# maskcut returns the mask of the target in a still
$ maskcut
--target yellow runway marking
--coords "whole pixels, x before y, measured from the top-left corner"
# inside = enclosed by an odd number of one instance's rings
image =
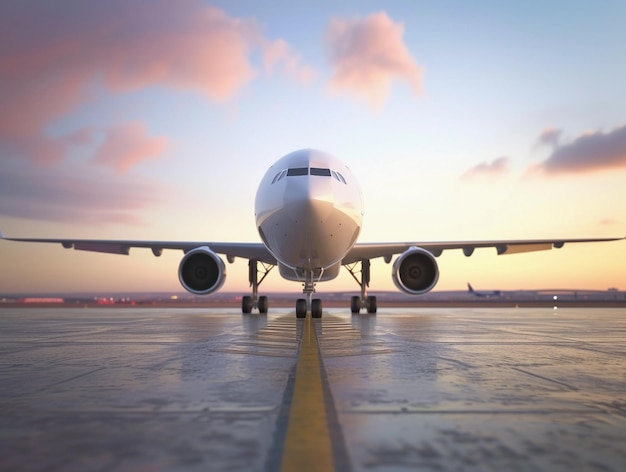
[[[292,403],[290,408],[289,419],[281,468],[282,472],[301,471],[329,471],[334,470],[333,458],[322,382],[319,351],[315,328],[309,315],[304,321],[301,344],[297,365]]]

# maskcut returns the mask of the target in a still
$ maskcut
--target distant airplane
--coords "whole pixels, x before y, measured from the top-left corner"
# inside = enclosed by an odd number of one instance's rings
[[[473,289],[472,285],[468,282],[468,291],[473,295],[479,297],[490,298],[495,297],[499,297],[502,295],[500,290],[490,291],[477,291]]]
[[[365,308],[369,314],[377,311],[376,296],[367,296],[370,279],[370,260],[381,257],[388,263],[399,253],[392,267],[392,279],[397,287],[407,293],[417,295],[431,291],[438,281],[439,271],[436,259],[444,250],[461,249],[466,256],[471,256],[476,248],[495,247],[499,255],[560,248],[566,243],[613,241],[625,238],[425,242],[376,243],[357,243],[363,216],[362,195],[352,172],[338,159],[320,150],[302,149],[284,156],[271,166],[263,178],[256,194],[255,207],[256,225],[262,243],[148,241],[14,238],[5,239],[25,242],[58,243],[69,249],[128,255],[131,248],[150,248],[156,257],[165,249],[183,250],[184,254],[178,272],[180,283],[189,292],[200,295],[213,293],[223,285],[227,270],[220,253],[231,263],[238,257],[248,259],[251,295],[242,297],[242,313],[250,313],[255,308],[262,314],[268,312],[268,297],[258,295],[258,288],[273,267],[278,266],[280,275],[285,279],[302,283],[304,297],[296,301],[296,317],[305,318],[309,310],[314,318],[322,317],[322,300],[313,296],[317,282],[334,279],[344,265],[360,287],[360,295],[351,297],[351,312],[358,313]]]

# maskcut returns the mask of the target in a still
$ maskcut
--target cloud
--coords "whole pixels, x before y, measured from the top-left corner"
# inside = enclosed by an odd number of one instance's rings
[[[0,216],[69,223],[104,224],[121,224],[144,225],[144,221],[135,215],[142,211],[154,207],[167,198],[169,190],[160,185],[158,189],[146,182],[138,182],[134,179],[111,178],[101,175],[97,176],[85,169],[74,168],[70,171],[61,168],[45,169],[34,167],[30,164],[13,162],[0,166]]]
[[[278,68],[286,75],[304,84],[309,83],[315,75],[315,71],[311,67],[301,64],[301,60],[300,56],[292,51],[292,49],[286,41],[280,39],[266,43],[262,49],[264,69],[267,73],[271,75],[273,71]]]
[[[267,71],[278,70],[295,77],[301,77],[310,72],[286,43],[271,41],[264,37],[256,20],[229,17],[224,11],[195,0],[182,0],[175,2],[164,0],[111,0],[104,2],[97,0],[43,2],[35,0],[23,0],[18,2],[4,2],[0,15],[0,142],[5,155],[30,158],[40,163],[57,163],[67,151],[67,144],[61,139],[49,137],[44,130],[56,119],[69,113],[93,97],[103,88],[111,93],[130,92],[146,87],[157,86],[178,90],[190,90],[216,101],[230,100],[259,74],[251,62],[254,51],[267,55],[265,66]]]
[[[485,176],[490,177],[496,177],[504,175],[509,172],[509,165],[510,159],[505,156],[497,158],[491,162],[484,161],[466,171],[461,177],[461,179],[472,179]]]
[[[538,165],[537,169],[551,175],[570,173],[578,173],[589,172],[620,168],[626,168],[626,124],[606,133],[599,131],[581,135],[569,143],[556,145],[547,159]]]
[[[538,137],[536,141],[536,146],[542,146],[557,147],[561,138],[562,130],[550,127],[546,127]]]
[[[329,53],[329,58],[333,73],[330,83],[331,90],[351,92],[366,99],[372,107],[379,107],[387,99],[392,82],[396,80],[407,81],[415,94],[421,90],[422,78],[422,71],[410,54],[403,40],[404,27],[402,23],[394,23],[385,12],[371,14],[365,18],[347,19],[332,18],[326,32],[326,36]]]
[[[94,158],[94,162],[98,164],[114,168],[119,173],[124,173],[131,167],[140,162],[151,159],[163,153],[168,146],[168,139],[164,137],[147,137],[145,125],[139,122],[132,122],[115,126],[110,129],[107,134],[104,141],[97,151]]]

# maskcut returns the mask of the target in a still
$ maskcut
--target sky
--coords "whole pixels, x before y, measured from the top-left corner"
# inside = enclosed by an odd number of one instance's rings
[[[618,237],[626,235],[626,28],[626,3],[618,0],[530,2],[398,1],[289,1],[115,0],[0,0],[0,229],[7,236],[258,242],[253,209],[258,182],[274,161],[297,148],[319,148],[344,160],[360,181],[366,211],[360,242],[376,242],[492,239]],[[156,259],[149,250],[134,249],[129,256],[86,253],[53,246],[0,242],[0,293],[83,291],[181,291],[176,272],[183,253],[171,251]],[[479,249],[469,259],[457,250],[439,256],[439,290],[464,290],[468,281],[477,289],[626,288],[626,242],[566,246],[560,250],[497,257],[495,250]],[[248,291],[246,260],[228,264],[225,291]],[[373,260],[371,290],[394,290],[390,265]],[[261,291],[299,291],[299,284],[282,280],[275,270],[261,286]],[[320,291],[359,290],[346,272],[335,281],[319,284]]]

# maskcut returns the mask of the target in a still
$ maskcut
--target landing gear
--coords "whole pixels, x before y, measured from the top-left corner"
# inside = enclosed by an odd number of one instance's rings
[[[258,287],[262,282],[274,266],[255,259],[250,259],[248,264],[249,266],[249,282],[252,289],[252,296],[242,296],[242,314],[250,314],[254,308],[258,309],[260,314],[268,314],[268,297],[264,296],[258,296]],[[260,272],[262,275],[260,280],[257,278]],[[260,263],[262,268],[260,271],[258,265]]]
[[[323,305],[321,299],[312,299],[311,304],[311,318],[321,318],[323,311]],[[298,299],[296,303],[296,318],[305,318],[308,310],[307,303],[307,299]]]
[[[310,270],[304,273],[303,292],[306,296],[306,299],[301,298],[296,301],[296,314],[297,318],[306,318],[307,311],[311,310],[311,318],[321,318],[323,312],[322,299],[313,299],[312,296],[315,291],[315,279],[321,278],[322,272],[316,273],[316,271]]]
[[[360,296],[353,296],[351,299],[351,310],[352,314],[359,314],[361,309],[365,308],[369,314],[375,314],[377,311],[377,300],[375,296],[366,296],[367,287],[369,287],[370,277],[370,263],[369,259],[362,259],[362,260],[346,266],[349,272],[359,285],[361,290]],[[360,263],[360,271],[356,268]],[[360,273],[360,278],[356,275]]]

